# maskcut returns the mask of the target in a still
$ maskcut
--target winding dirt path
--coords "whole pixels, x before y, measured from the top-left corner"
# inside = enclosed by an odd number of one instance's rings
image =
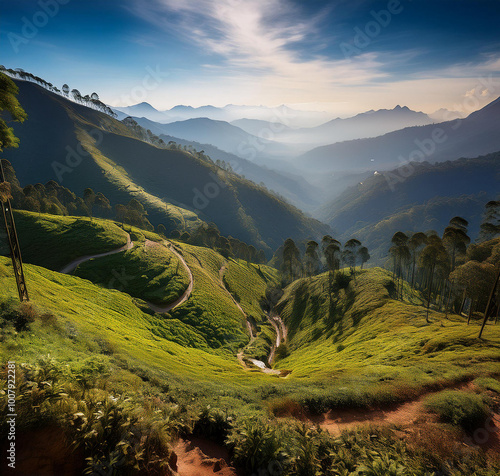
[[[82,263],[90,260],[95,258],[99,258],[119,253],[125,251],[130,250],[134,244],[131,240],[130,234],[127,234],[127,243],[121,247],[108,252],[92,255],[88,255],[80,257],[74,260],[60,270],[60,273],[67,274],[75,270],[78,265]]]
[[[194,283],[194,279],[191,271],[184,258],[174,247],[171,242],[165,241],[161,243],[161,244],[169,249],[179,260],[185,269],[188,274],[189,280],[188,286],[182,295],[178,299],[171,303],[167,305],[162,306],[156,305],[152,303],[147,303],[150,308],[154,311],[158,313],[165,313],[179,306],[189,299],[193,289]],[[160,244],[146,239],[146,246],[156,246]]]
[[[188,274],[189,280],[188,286],[184,292],[180,297],[170,304],[161,306],[145,301],[152,310],[158,313],[166,313],[179,306],[189,299],[193,289],[194,281],[192,273],[184,258],[174,247],[171,242],[165,241],[160,243],[145,239],[145,246],[165,246],[178,258]],[[127,243],[121,247],[108,252],[80,257],[74,260],[59,271],[64,274],[68,274],[75,270],[77,266],[92,259],[99,258],[123,252],[132,249],[134,245],[129,234],[127,232]]]

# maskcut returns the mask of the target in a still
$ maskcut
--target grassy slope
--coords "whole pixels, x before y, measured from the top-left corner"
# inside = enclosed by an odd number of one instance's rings
[[[352,281],[348,288],[339,292],[336,311],[328,318],[328,300],[325,291],[327,282],[325,274],[309,280],[298,280],[288,287],[280,303],[281,314],[289,328],[289,347],[293,350],[289,357],[279,362],[279,367],[294,369],[290,379],[320,381],[336,393],[346,392],[358,395],[375,393],[381,398],[389,398],[391,394],[404,394],[420,387],[443,381],[456,380],[469,376],[500,371],[500,326],[488,326],[483,340],[478,340],[479,322],[468,326],[462,317],[454,315],[445,320],[444,314],[430,311],[431,324],[425,323],[425,309],[418,304],[420,298],[406,289],[406,299],[411,297],[417,304],[392,300],[391,295],[394,285],[388,272],[379,268],[359,272],[356,282]]]
[[[16,228],[18,233],[24,261],[54,270],[60,270],[64,265],[81,256],[106,252],[123,246],[127,241],[125,232],[113,222],[107,220],[95,219],[91,222],[89,218],[73,217],[66,217],[19,211],[15,213]],[[3,254],[7,254],[8,250],[3,245],[2,250]]]
[[[103,286],[119,289],[135,297],[160,305],[175,301],[185,290],[190,282],[187,272],[178,259],[167,247],[160,244],[153,244],[142,241],[134,244],[132,249],[119,254],[111,255],[80,264],[73,274]]]
[[[227,263],[224,275],[224,283],[226,287],[240,304],[248,316],[252,316],[257,322],[263,322],[263,313],[258,300],[259,295],[264,297],[267,285],[278,285],[278,273],[276,269],[267,266],[248,263],[242,260],[237,260],[229,259]]]
[[[245,356],[256,358],[263,361],[267,361],[270,349],[276,338],[275,331],[269,322],[260,305],[260,297],[265,296],[265,292],[268,285],[273,286],[278,284],[279,279],[277,270],[269,266],[257,265],[240,260],[229,259],[227,263],[223,279],[225,286],[239,303],[247,315],[250,321],[253,325],[255,340],[245,350]]]
[[[104,347],[117,359],[126,359],[130,366],[134,363],[146,366],[153,371],[162,371],[168,375],[180,378],[192,378],[204,383],[215,379],[240,383],[248,379],[235,358],[206,352],[202,342],[197,342],[200,348],[194,348],[188,339],[196,339],[189,327],[177,320],[175,334],[170,331],[169,320],[142,312],[135,304],[133,298],[122,292],[102,288],[78,277],[65,275],[32,265],[25,265],[25,272],[32,303],[41,310],[52,312],[57,316],[61,332],[57,339],[45,339],[43,334],[25,333],[17,340],[15,345],[0,346],[4,358],[15,353],[17,361],[31,361],[47,353],[60,360],[81,358],[85,354],[99,353],[99,348]],[[15,298],[17,293],[9,259],[0,257],[0,285],[3,292],[0,298],[2,302]]]
[[[228,293],[220,282],[219,271],[226,261],[221,255],[207,248],[201,248],[178,242],[176,245],[186,261],[193,274],[194,286],[193,292],[189,300],[182,306],[170,312],[171,318],[178,319],[196,330],[206,341],[208,346],[216,349],[224,346],[223,352],[229,351],[234,352],[248,342],[249,338],[246,331],[245,317],[234,303]]]

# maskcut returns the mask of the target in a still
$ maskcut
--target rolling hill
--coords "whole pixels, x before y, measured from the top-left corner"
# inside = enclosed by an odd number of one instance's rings
[[[447,122],[406,128],[373,138],[341,142],[313,149],[294,160],[294,165],[307,170],[342,172],[389,170],[411,161],[422,161],[441,162],[462,157],[473,157],[494,152],[500,150],[500,136],[499,132],[500,98],[465,118]]]
[[[343,238],[354,236],[362,240],[376,259],[386,256],[391,237],[397,231],[425,231],[433,229],[440,233],[452,217],[459,215],[469,220],[472,230],[478,230],[485,204],[490,200],[495,199],[500,192],[500,153],[491,154],[473,159],[460,159],[432,165],[428,163],[413,164],[413,173],[406,178],[399,176],[397,170],[386,173],[378,173],[350,188],[318,211],[316,215],[329,224]]]
[[[153,132],[158,135],[163,134],[197,142],[210,144],[228,152],[249,160],[254,160],[258,158],[265,158],[268,156],[285,156],[291,152],[287,146],[248,133],[238,127],[227,122],[210,119],[205,117],[201,117],[165,124],[156,124]],[[143,122],[136,118],[137,122],[145,127]]]
[[[135,117],[134,120],[143,127],[150,130],[167,143],[172,141],[183,146],[190,146],[199,151],[204,151],[214,162],[223,161],[230,165],[233,170],[239,175],[241,175],[257,184],[263,184],[269,189],[275,192],[300,209],[311,212],[321,204],[321,193],[319,193],[317,188],[311,185],[302,177],[292,172],[294,171],[277,170],[269,168],[264,165],[259,165],[251,161],[222,150],[210,144],[205,144],[168,135],[162,133],[161,125],[148,119]]]
[[[162,149],[137,139],[132,129],[111,117],[82,105],[77,104],[27,81],[16,81],[20,90],[19,99],[29,118],[24,124],[15,124],[15,134],[20,137],[21,145],[18,149],[6,150],[3,156],[12,163],[22,185],[55,180],[80,195],[87,186],[101,192],[114,204],[127,202],[132,198],[138,199],[147,209],[150,221],[155,225],[174,219],[180,229],[192,231],[204,221],[215,223],[224,235],[231,235],[258,247],[270,249],[279,246],[287,236],[301,237],[318,236],[326,230],[325,226],[305,216],[301,212],[255,184],[223,170],[213,163],[181,150]]]

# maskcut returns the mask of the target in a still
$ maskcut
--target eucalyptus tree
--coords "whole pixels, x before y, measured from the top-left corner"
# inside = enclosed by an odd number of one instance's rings
[[[324,254],[328,271],[328,288],[330,311],[332,306],[332,301],[333,283],[335,272],[339,269],[340,265],[340,243],[333,239],[326,247],[324,251]]]
[[[344,262],[350,269],[351,273],[355,276],[355,269],[357,261],[358,255],[359,250],[362,246],[360,241],[353,238],[349,240],[344,244],[344,249],[342,253],[342,258]]]
[[[390,254],[393,258],[393,271],[396,282],[396,298],[399,299],[400,293],[402,297],[403,283],[403,268],[410,262],[411,256],[408,245],[409,239],[405,233],[399,231],[394,234],[391,240],[392,245],[389,251]]]
[[[411,286],[414,287],[415,285],[415,277],[416,265],[421,252],[427,244],[428,238],[426,234],[421,232],[417,232],[412,235],[408,242],[408,248],[410,253],[411,265]]]
[[[293,239],[289,238],[285,242],[283,248],[283,269],[285,277],[292,281],[300,274],[301,264],[300,255],[300,251],[297,247]]]
[[[434,280],[436,271],[442,271],[447,269],[449,265],[449,257],[443,244],[441,239],[435,235],[431,235],[428,239],[428,243],[420,255],[419,260],[419,266],[427,271],[427,305],[426,320],[428,324],[430,319],[428,319]]]
[[[319,267],[320,262],[318,252],[319,244],[312,240],[307,242],[306,247],[304,258],[304,263],[305,271],[308,276],[312,276],[318,273]]]

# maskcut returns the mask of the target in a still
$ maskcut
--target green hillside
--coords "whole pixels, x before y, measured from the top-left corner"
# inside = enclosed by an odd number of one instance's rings
[[[336,285],[331,312],[326,290],[328,285],[326,273],[313,278],[297,280],[285,289],[285,293],[277,307],[288,328],[290,356],[278,362],[278,367],[294,369],[290,379],[322,382],[325,390],[316,397],[327,406],[367,404],[372,401],[404,399],[426,387],[446,382],[464,380],[480,373],[500,372],[500,326],[488,326],[486,340],[477,339],[479,321],[467,326],[465,318],[455,315],[447,316],[435,311],[430,314],[430,324],[426,323],[422,296],[407,286],[403,302],[394,299],[395,285],[389,272],[378,268],[356,272],[356,278],[343,279]],[[297,396],[307,400],[318,391],[311,389],[311,396]]]
[[[412,163],[412,173],[404,176],[401,170],[379,173],[348,189],[338,197],[317,211],[316,215],[330,225],[341,239],[355,237],[361,240],[369,249],[373,257],[379,260],[387,255],[387,245],[395,232],[401,230],[406,232],[434,229],[440,233],[452,216],[462,216],[468,220],[472,229],[478,229],[485,204],[497,196],[500,177],[500,153],[496,153],[471,159],[463,159],[432,165],[428,163]]]
[[[120,122],[102,113],[72,102],[27,81],[15,81],[20,90],[19,100],[29,116],[23,124],[14,124],[15,134],[19,137],[21,146],[17,149],[6,150],[3,155],[13,164],[22,185],[55,180],[79,195],[89,185],[95,190],[103,193],[113,204],[126,203],[132,198],[139,200],[147,209],[150,221],[155,225],[162,223],[170,227],[172,222],[181,230],[193,231],[202,221],[214,222],[225,236],[230,235],[261,248],[274,249],[288,236],[299,238],[318,236],[327,229],[324,225],[303,215],[300,211],[276,197],[264,189],[232,173],[224,171],[212,162],[185,151],[159,148],[136,138],[133,131]]]
[[[44,214],[39,214],[23,211],[16,211],[14,215],[22,252],[23,260],[28,263],[59,271],[62,267],[78,257],[106,252],[123,246],[127,243],[126,233],[115,223],[107,220],[95,219],[91,221],[87,218],[59,216]],[[5,240],[3,223],[0,229],[0,254],[8,255],[8,246]]]
[[[163,244],[141,239],[134,241],[133,248],[122,253],[96,259],[80,264],[73,274],[103,286],[116,288],[133,296],[158,305],[168,304],[176,300],[186,289],[189,283],[189,276],[177,257]],[[133,233],[133,239],[139,236]]]

